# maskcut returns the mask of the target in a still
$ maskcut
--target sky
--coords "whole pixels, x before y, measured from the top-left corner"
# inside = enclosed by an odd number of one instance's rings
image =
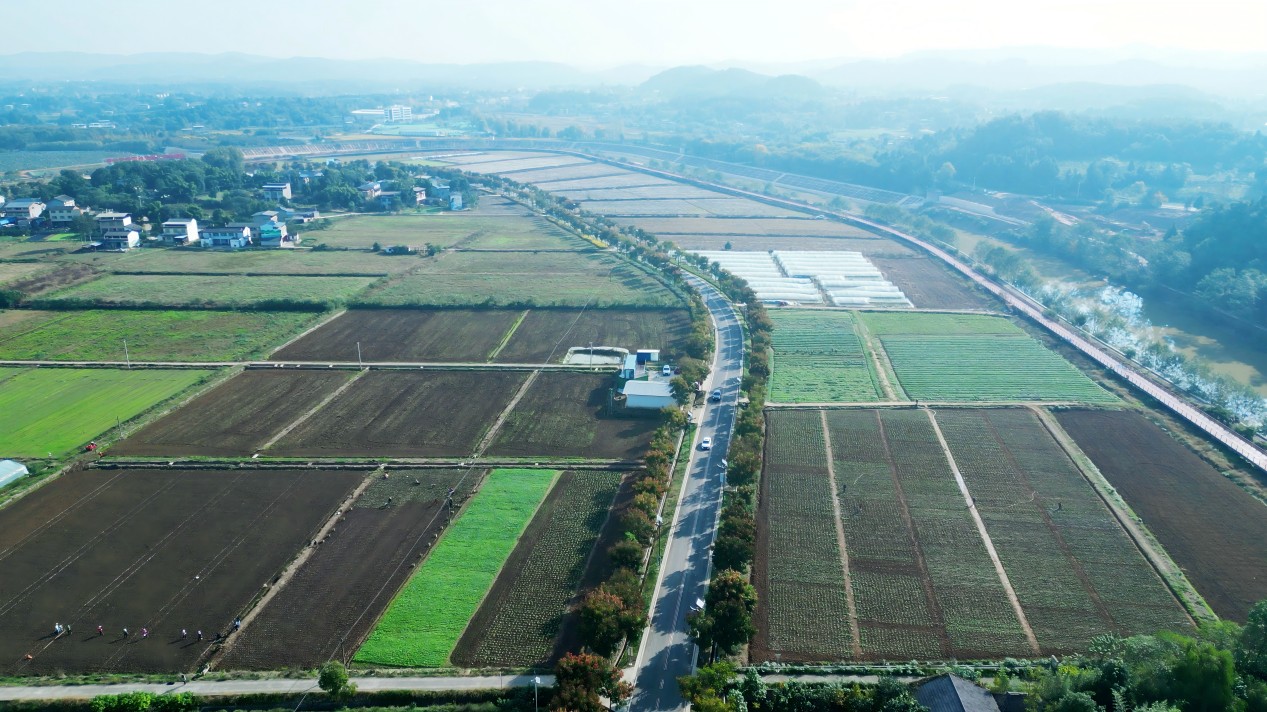
[[[372,0],[366,3],[329,0],[120,0],[59,0],[57,21],[26,23],[22,32],[7,34],[0,52],[74,51],[130,54],[149,51],[236,52],[282,57],[397,58],[439,63],[475,63],[534,60],[562,62],[590,70],[629,64],[668,65],[691,63],[794,63],[835,59],[890,58],[923,51],[1038,46],[1084,49],[1139,47],[1242,54],[1263,51],[1262,28],[1267,27],[1267,3],[1257,0],[953,0],[553,0]]]

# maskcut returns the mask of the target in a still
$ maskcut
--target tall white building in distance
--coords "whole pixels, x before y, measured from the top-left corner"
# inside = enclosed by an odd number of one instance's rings
[[[412,106],[393,105],[384,109],[384,117],[387,122],[407,122],[412,120]]]

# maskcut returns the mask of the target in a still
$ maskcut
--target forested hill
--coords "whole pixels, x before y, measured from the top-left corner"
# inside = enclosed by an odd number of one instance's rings
[[[1181,233],[1168,236],[1158,247],[1154,261],[1154,277],[1179,289],[1193,291],[1213,305],[1267,325],[1267,197],[1254,202],[1240,202],[1211,209]]]

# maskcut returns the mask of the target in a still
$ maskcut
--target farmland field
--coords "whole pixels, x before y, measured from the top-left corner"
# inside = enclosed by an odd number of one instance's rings
[[[771,235],[767,236],[712,234],[675,234],[664,237],[686,251],[715,251],[724,249],[728,242],[734,251],[765,251],[773,249],[785,251],[853,251],[862,253],[875,263],[878,256],[895,257],[913,256],[912,250],[895,241],[868,238],[809,236],[799,235]]]
[[[87,265],[103,271],[133,273],[279,275],[381,276],[405,271],[418,265],[417,257],[370,254],[359,251],[317,251],[304,249],[231,251],[194,248],[164,249],[148,248],[120,253],[89,253],[66,256],[65,261]],[[322,232],[308,233],[318,237]]]
[[[125,357],[138,361],[225,361],[258,358],[264,355],[269,347],[300,331],[318,317],[310,313],[276,312],[103,310],[32,312],[24,311],[30,318],[8,325],[0,325],[0,359],[12,360],[101,361],[125,361]]]
[[[583,206],[588,211],[614,218],[624,216],[636,217],[659,216],[676,216],[699,217],[713,215],[743,217],[783,217],[792,215],[788,211],[757,202],[733,198],[683,200],[679,199],[658,199],[587,201]]]
[[[228,631],[233,618],[244,614],[253,597],[280,572],[365,473],[351,472],[234,470],[230,471],[72,470],[0,511],[0,641],[0,675],[53,675],[106,672],[193,672],[210,653],[214,635]],[[60,622],[73,629],[58,639],[52,639],[49,620]],[[199,643],[193,636],[200,629],[207,638]],[[189,640],[179,639],[182,627],[190,632]],[[140,629],[149,628],[149,638],[141,639]],[[131,638],[121,636],[124,626],[132,631]],[[101,637],[94,630],[99,624],[105,628]]]
[[[482,173],[512,174],[516,172],[537,169],[560,167],[574,165],[593,165],[588,159],[564,155],[538,155],[528,157],[515,157],[498,160],[468,164],[469,169]]]
[[[681,301],[675,294],[641,269],[613,256],[593,252],[508,253],[478,252],[459,252],[444,255],[428,262],[415,273],[371,292],[363,299],[366,303],[381,306],[531,306],[554,307],[566,306],[607,308],[617,306],[640,307],[679,306]]]
[[[460,309],[425,310],[364,309],[347,311],[323,326],[275,352],[270,359],[282,361],[356,361],[358,342],[362,359],[371,362],[485,362],[522,314],[522,310],[482,310]]]
[[[611,375],[561,372],[540,372],[503,423],[486,454],[490,456],[530,456],[605,459],[636,459],[642,456],[659,421],[655,418],[618,418],[605,415],[610,390],[616,386]]]
[[[891,258],[877,257],[872,259],[873,264],[894,284],[899,287],[916,308],[937,309],[987,309],[998,304],[969,285],[967,281],[953,274],[939,262],[929,258],[912,255],[908,258]]]
[[[30,263],[0,263],[0,286],[19,280],[27,278],[34,274],[43,270],[48,269],[48,265],[41,263],[34,262]]]
[[[629,172],[615,172],[599,177],[577,178],[571,179],[537,180],[535,183],[539,188],[553,192],[559,192],[571,190],[584,190],[608,188],[624,188],[654,186],[681,186],[681,183],[655,177],[646,174]]]
[[[792,217],[780,219],[748,219],[713,217],[694,218],[643,218],[627,221],[653,234],[671,239],[674,234],[705,234],[767,236],[781,235],[796,236],[833,236],[888,241],[887,238],[842,223],[826,220],[816,220],[806,217]]]
[[[332,657],[347,661],[414,569],[413,564],[447,523],[443,505],[450,489],[456,489],[452,499],[458,508],[470,497],[471,490],[484,474],[480,471],[427,469],[415,471],[393,471],[391,479],[376,479],[343,516],[341,523],[249,625],[219,667],[226,669],[316,668]]]
[[[350,379],[354,374],[348,371],[248,369],[145,427],[111,448],[108,454],[124,456],[163,456],[186,455],[246,457]]]
[[[484,239],[486,247],[493,247],[488,241],[499,240],[509,243],[540,244],[561,248],[568,247],[567,234],[542,218],[533,216],[517,205],[513,205],[513,212],[493,212],[482,207],[474,212],[426,214],[422,215],[358,216],[333,220],[327,228],[304,233],[305,243],[324,244],[336,247],[371,248],[375,242],[383,246],[406,245],[417,249],[430,244],[438,247],[469,246],[468,242]],[[416,257],[379,257],[384,260],[402,260],[410,266],[416,266]]]
[[[1032,411],[1017,409],[983,410],[938,409],[935,417],[964,478],[966,492],[959,489],[926,410],[770,410],[756,562],[760,630],[753,647],[754,660],[840,660],[853,658],[844,589],[848,584],[856,603],[859,651],[864,659],[909,660],[1035,655],[970,511],[977,510],[1042,655],[1084,650],[1093,635],[1112,631],[1123,635],[1190,628],[1191,621],[1097,495]],[[826,454],[830,448],[849,574],[846,579],[836,537]]]
[[[658,185],[624,188],[605,188],[558,190],[552,189],[553,193],[578,201],[609,200],[613,201],[626,200],[716,198],[725,198],[730,196],[686,184],[665,184]]]
[[[630,173],[621,169],[598,163],[582,163],[573,165],[553,168],[544,168],[517,172],[510,176],[514,180],[521,183],[537,184],[561,180],[588,179],[612,176],[621,176]],[[469,166],[470,171],[483,172],[483,166]]]
[[[495,359],[505,363],[542,363],[548,358],[553,362],[560,362],[570,347],[586,347],[590,344],[625,348],[631,351],[642,348],[674,350],[689,333],[689,318],[685,310],[671,309],[622,310],[618,309],[590,310],[554,310],[532,309]]]
[[[970,315],[871,313],[863,316],[868,328],[878,336],[902,386],[910,398],[921,400],[976,402],[999,401],[1061,401],[1091,403],[1117,403],[1117,398],[1097,385],[1056,353],[1048,349],[1003,318]]]
[[[0,452],[9,457],[42,457],[51,452],[55,457],[82,446],[101,433],[134,417],[206,378],[210,372],[201,370],[126,370],[41,368],[24,370],[0,383]]]
[[[778,309],[768,311],[774,325],[772,370],[770,400],[783,403],[810,402],[857,402],[874,401],[882,394],[869,355],[855,330],[854,317],[850,312],[816,310],[802,311]]]
[[[1243,623],[1252,604],[1267,597],[1267,515],[1262,504],[1141,414],[1129,412],[1071,410],[1058,413],[1056,418],[1153,533],[1217,615]]]
[[[1192,624],[1156,573],[1071,461],[1031,411],[1018,409],[947,410],[937,412],[937,419],[969,488],[1043,652],[1071,652],[1085,649],[1093,636],[1110,630],[1124,636],[1190,628]]]
[[[149,275],[118,275],[110,274],[89,282],[52,292],[33,301],[32,306],[94,304],[135,308],[191,307],[257,308],[273,302],[282,302],[309,310],[322,309],[348,301],[371,284],[375,279],[363,277],[285,276]]]
[[[601,471],[565,472],[510,555],[494,585],[459,642],[453,656],[454,663],[464,667],[510,667],[547,666],[562,656],[574,636],[578,616],[569,612],[588,569],[597,568],[605,554],[593,551],[621,482],[621,474]]]
[[[472,454],[481,437],[510,400],[527,375],[521,372],[487,372],[452,370],[382,370],[363,372],[354,383],[267,450],[267,455],[305,457],[465,457]]]
[[[395,599],[354,658],[357,662],[389,666],[446,667],[456,644],[533,515],[558,476],[557,470],[493,470],[465,509]]]

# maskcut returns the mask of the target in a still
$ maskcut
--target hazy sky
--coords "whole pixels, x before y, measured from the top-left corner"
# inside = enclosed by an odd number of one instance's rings
[[[628,63],[660,65],[718,61],[789,62],[835,58],[892,57],[923,50],[1042,46],[1077,48],[1148,47],[1233,52],[1261,51],[1267,20],[1267,2],[1256,0],[876,0],[400,0],[213,0],[207,3],[184,0],[60,0],[56,13],[23,25],[22,31],[6,34],[0,53],[71,50],[128,54],[149,51],[241,52],[274,56],[320,56],[342,58],[397,57],[432,62],[471,63],[510,60],[551,60],[586,67],[605,67]]]

